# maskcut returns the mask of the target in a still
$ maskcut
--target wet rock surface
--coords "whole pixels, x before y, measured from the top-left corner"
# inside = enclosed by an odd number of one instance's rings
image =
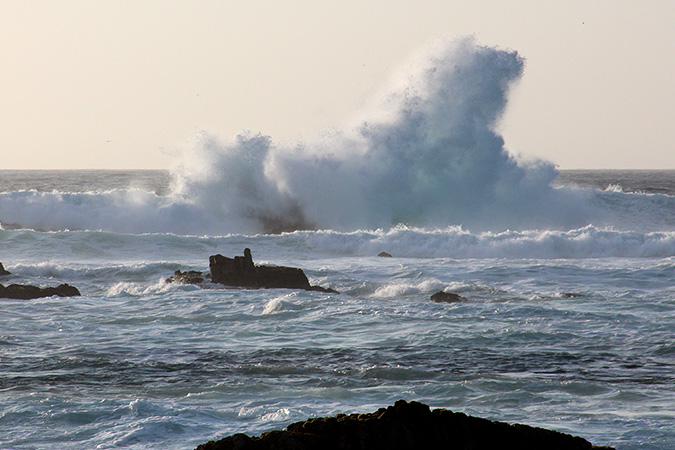
[[[455,303],[464,301],[466,299],[458,294],[450,292],[439,291],[431,296],[431,300],[435,302],[444,303]]]
[[[42,288],[30,285],[13,284],[6,286],[0,284],[0,298],[19,299],[31,299],[54,296],[69,297],[82,295],[76,287],[66,284],[62,284],[56,287],[52,287]]]
[[[256,266],[253,262],[251,252],[248,248],[244,250],[244,256],[237,256],[229,258],[219,254],[210,256],[209,260],[211,281],[225,286],[251,288],[280,288],[299,289],[332,293],[338,293],[334,290],[311,285],[303,271],[299,268],[280,266]]]
[[[476,450],[516,449],[523,450],[610,450],[610,447],[596,447],[583,438],[550,430],[517,424],[513,425],[470,416],[443,409],[432,410],[425,404],[400,400],[393,405],[368,414],[339,415],[332,417],[311,419],[291,424],[283,431],[271,431],[256,437],[238,434],[197,446],[197,450],[388,450],[435,449]]]
[[[175,270],[174,275],[164,280],[168,283],[196,284],[200,284],[205,281],[205,277],[203,273],[199,271],[190,270],[188,271],[182,272],[179,270]]]
[[[4,267],[2,263],[0,261],[0,276],[9,275],[12,273],[8,271],[4,268]]]

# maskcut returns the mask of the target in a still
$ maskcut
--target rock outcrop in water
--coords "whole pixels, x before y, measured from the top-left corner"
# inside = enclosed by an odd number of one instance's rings
[[[466,300],[458,294],[451,292],[439,291],[431,296],[431,300],[435,302],[444,303],[457,303]]]
[[[367,414],[338,415],[334,417],[310,419],[289,425],[286,430],[263,433],[260,437],[252,437],[242,434],[236,434],[218,441],[212,441],[198,446],[196,450],[375,450],[447,449],[458,450],[493,450],[504,449],[533,450],[571,450],[610,449],[610,447],[595,447],[585,439],[554,431],[517,424],[513,425],[470,416],[443,409],[432,410],[425,404],[400,400],[392,406]]]
[[[209,257],[211,282],[226,285],[224,286],[251,288],[280,288],[299,289],[332,293],[337,293],[334,290],[317,286],[311,286],[304,272],[298,268],[279,266],[256,266],[253,262],[250,249],[246,248],[243,256],[236,256],[232,259],[218,254]]]
[[[42,288],[30,285],[13,284],[6,286],[0,284],[0,298],[21,299],[32,299],[44,297],[58,296],[65,297],[79,296],[81,295],[79,291],[76,287],[66,284],[62,284],[56,287],[52,287]]]
[[[76,287],[66,284],[62,284],[56,287],[41,288],[33,285],[13,284],[6,286],[0,283],[0,298],[11,299],[32,299],[44,297],[58,296],[65,297],[79,296],[81,295],[79,291]],[[2,263],[0,263],[0,276],[10,275],[11,273],[5,269]]]
[[[183,272],[176,270],[173,275],[165,280],[168,283],[173,283],[175,282],[185,284],[202,284],[205,280],[203,273],[198,271],[191,270]]]

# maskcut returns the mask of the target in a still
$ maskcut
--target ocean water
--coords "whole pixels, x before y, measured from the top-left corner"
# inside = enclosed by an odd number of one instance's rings
[[[523,61],[515,52],[481,47],[467,39],[440,49],[390,93],[356,125],[289,147],[261,134],[245,133],[229,141],[203,132],[170,171],[0,171],[0,260],[11,273],[0,282],[50,286],[65,282],[79,287],[82,297],[0,301],[0,449],[185,449],[238,432],[256,434],[314,416],[373,411],[401,398],[501,421],[525,423],[571,433],[621,450],[674,448],[675,437],[675,171],[557,171],[552,163],[520,160],[511,155],[496,130],[512,84],[522,73]],[[207,270],[210,254],[239,255],[251,247],[255,263],[300,266],[313,283],[338,290],[340,295],[279,289],[251,290],[169,284],[163,281],[176,270]],[[431,303],[430,296],[441,289],[461,294],[467,301],[454,304]],[[395,257],[376,257],[383,250]]]

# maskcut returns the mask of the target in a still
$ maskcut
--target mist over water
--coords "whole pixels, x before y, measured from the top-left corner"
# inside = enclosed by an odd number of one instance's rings
[[[294,145],[275,143],[272,137],[247,131],[227,141],[205,131],[196,136],[193,145],[178,158],[171,172],[172,188],[167,195],[136,188],[88,192],[15,191],[0,194],[0,225],[6,229],[26,228],[44,231],[73,230],[100,230],[130,233],[222,234],[249,234],[318,229],[342,231],[388,229],[400,225],[436,230],[455,225],[475,233],[515,230],[574,230],[590,225],[621,230],[668,231],[675,230],[675,197],[668,195],[644,195],[584,188],[552,187],[558,173],[551,162],[519,160],[509,153],[496,128],[506,108],[509,90],[523,73],[524,61],[518,52],[477,45],[471,37],[438,45],[417,59],[354,124]]]
[[[478,229],[515,228],[538,226],[571,227],[585,225],[585,211],[571,204],[577,200],[573,195],[555,190],[550,186],[557,174],[552,164],[539,161],[526,163],[509,154],[495,128],[506,107],[509,88],[522,75],[524,60],[515,52],[480,46],[471,39],[462,39],[439,49],[401,77],[405,82],[390,91],[379,107],[370,109],[369,115],[354,127],[288,148],[274,144],[272,137],[251,133],[240,134],[233,142],[222,142],[208,134],[201,135],[194,147],[173,170],[177,180],[176,194],[186,200],[213,207],[233,228],[269,232],[312,228],[346,230],[385,228],[400,224],[431,227],[452,224]]]

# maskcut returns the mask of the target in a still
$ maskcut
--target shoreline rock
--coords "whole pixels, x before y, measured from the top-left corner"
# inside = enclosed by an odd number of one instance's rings
[[[291,424],[283,431],[271,431],[254,438],[240,433],[218,440],[199,445],[195,450],[374,450],[450,449],[457,450],[491,450],[511,448],[522,450],[614,450],[610,447],[596,447],[583,438],[550,430],[518,424],[510,424],[469,416],[443,409],[432,410],[426,405],[418,402],[399,400],[393,405],[368,414],[337,415],[333,417],[315,418]]]
[[[79,296],[81,295],[79,291],[76,287],[66,284],[62,284],[56,287],[52,287],[42,288],[30,285],[13,284],[6,286],[0,284],[0,298],[16,299],[20,299],[24,300],[55,296],[66,297]]]
[[[12,273],[8,271],[4,268],[4,267],[2,263],[0,261],[0,276],[9,275]]]

